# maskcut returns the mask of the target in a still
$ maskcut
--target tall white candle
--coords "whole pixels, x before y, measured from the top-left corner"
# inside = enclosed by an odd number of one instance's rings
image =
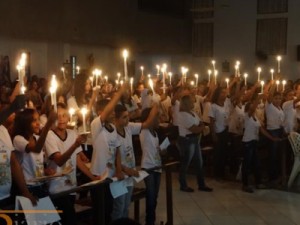
[[[153,92],[154,95],[154,92],[155,94],[153,81],[150,77],[149,79],[149,85]]]
[[[213,61],[211,62],[213,66],[213,70],[215,73],[215,62],[216,64],[215,60],[211,60]]]
[[[83,107],[81,110],[82,117],[83,123],[83,133],[86,133],[87,132],[86,125],[86,117],[87,111],[88,111],[86,107]]]
[[[65,73],[65,68],[63,67],[61,67],[61,70],[63,75],[63,79],[66,80]]]
[[[215,86],[217,84],[217,80],[218,70],[216,70],[214,71],[215,79]]]
[[[210,83],[210,78],[212,71],[210,70],[208,70],[208,83]]]
[[[240,65],[240,61],[236,61],[237,71],[237,76],[240,77],[240,69],[239,71]]]
[[[283,91],[282,89],[283,93],[285,90],[286,80],[284,80],[282,81]]]
[[[73,116],[75,113],[75,109],[74,108],[70,108],[69,111],[70,117],[70,121],[71,125],[73,121]]]
[[[124,66],[124,73],[125,81],[129,80],[128,79],[128,75],[127,64],[128,51],[126,50],[127,49],[123,50]]]
[[[278,92],[279,91],[279,87],[280,81],[278,80],[276,80],[276,91]]]
[[[144,67],[142,66],[140,67],[141,71],[141,75],[143,78],[144,73],[143,75]]]
[[[169,77],[170,81],[170,87],[172,84],[172,72],[169,72],[168,74],[170,78]]]
[[[54,111],[57,112],[57,108],[56,93],[58,85],[56,79],[56,75],[52,75],[50,90],[51,96],[52,105],[54,106]]]
[[[264,81],[262,81],[260,82],[261,86],[261,94],[263,94],[263,91]]]
[[[195,82],[193,81],[190,82],[190,83],[193,88],[195,86]]]
[[[80,72],[80,66],[76,66],[76,73],[79,74]]]
[[[248,74],[246,72],[244,75],[245,86],[247,86],[247,80]]]
[[[131,95],[133,95],[133,77],[131,77],[130,80],[130,87]]]
[[[277,70],[278,68],[278,73],[280,73],[280,62],[282,58],[281,56],[277,56],[278,66]]]
[[[157,77],[159,80],[160,70],[160,66],[158,65],[156,65],[157,73]]]
[[[229,87],[229,78],[226,78],[225,80],[226,82],[226,86],[228,90]]]
[[[199,76],[200,75],[196,74],[195,75],[196,83],[195,81],[196,87],[198,87],[198,82]]]
[[[261,67],[259,67],[257,68],[258,76],[258,83],[260,80],[260,75],[262,70]]]
[[[274,71],[274,69],[270,69],[271,77],[272,82],[274,79],[274,75],[273,77]]]

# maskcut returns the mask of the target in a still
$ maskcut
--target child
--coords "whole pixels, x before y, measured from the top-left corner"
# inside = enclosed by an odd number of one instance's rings
[[[161,167],[161,162],[159,142],[158,136],[155,130],[159,125],[159,117],[155,117],[152,125],[147,129],[142,129],[140,136],[141,145],[142,151],[142,158],[141,165],[142,169],[146,170],[149,174],[144,180],[146,187],[146,225],[154,225],[156,217],[155,209],[156,211],[157,200],[160,184],[161,173],[161,169],[153,169]],[[141,117],[141,121],[145,122],[149,116],[152,108],[147,108],[143,110]]]
[[[131,200],[132,193],[133,189],[133,181],[131,176],[139,176],[138,171],[134,168],[136,167],[135,160],[134,151],[132,141],[132,136],[140,133],[141,129],[146,129],[152,125],[154,119],[157,114],[157,109],[156,104],[153,108],[148,118],[145,122],[141,123],[129,123],[129,113],[126,107],[122,105],[117,105],[115,108],[115,125],[117,130],[120,147],[121,162],[122,166],[122,171],[130,177],[125,180],[127,187],[128,193],[125,194],[115,199],[114,198],[112,217],[113,220],[124,217],[128,217],[128,211]]]

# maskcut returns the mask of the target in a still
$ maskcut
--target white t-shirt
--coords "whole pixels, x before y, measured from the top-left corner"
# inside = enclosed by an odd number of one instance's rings
[[[99,116],[93,120],[91,124],[91,128],[93,147],[93,151],[91,163],[91,173],[98,176],[103,174],[107,168],[108,170],[108,176],[113,177],[115,173],[115,161],[116,151],[120,144],[118,139],[118,135],[116,129],[114,125],[112,125],[113,129],[111,132],[106,129]]]
[[[172,122],[174,126],[178,126],[179,122],[179,118],[177,117],[179,117],[180,103],[178,100],[176,100],[174,106],[173,104],[171,108],[172,112],[172,116],[173,120]]]
[[[7,130],[2,124],[0,127],[0,200],[2,200],[9,197],[10,195],[11,186],[12,182],[11,171],[10,159],[12,150],[14,149],[12,143],[11,139]]]
[[[218,133],[219,133],[223,132],[226,128],[228,124],[228,121],[229,113],[224,104],[224,106],[216,105],[218,104],[212,103],[210,109],[209,113],[209,117],[216,119],[215,120],[215,125],[214,123],[215,128],[215,132]]]
[[[160,102],[160,114],[161,112],[160,116],[163,122],[169,122],[169,110],[172,105],[171,104],[171,99],[168,95],[166,98],[166,99]]]
[[[140,139],[141,143],[142,153],[141,167],[146,169],[150,169],[155,167],[159,167],[162,165],[161,162],[161,158],[159,152],[159,141],[157,133],[155,138],[154,136],[153,136],[149,129],[143,129],[140,134]]]
[[[244,126],[244,133],[242,141],[244,142],[248,142],[254,140],[259,140],[259,129],[261,125],[258,119],[255,116],[255,121],[253,117],[249,117],[248,113],[245,113],[244,121],[245,119]]]
[[[37,182],[33,182],[32,179],[39,177],[44,176],[44,153],[42,150],[40,153],[28,152],[25,151],[26,147],[29,142],[22,136],[18,135],[14,138],[13,142],[16,151],[17,150],[21,155],[21,166],[23,170],[24,177],[27,185],[39,185],[39,183]],[[36,142],[39,137],[39,136],[34,135]]]
[[[283,103],[282,107],[284,114],[284,123],[283,121],[285,132],[289,134],[290,132],[298,130],[297,129],[297,125],[296,110],[294,106],[294,100],[290,100]]]
[[[146,108],[150,108],[152,104],[152,97],[149,93],[148,95],[148,89],[144,89],[141,93],[141,107],[143,111]]]
[[[284,115],[283,110],[280,108],[275,107],[272,103],[270,103],[266,102],[265,107],[266,118],[267,124],[267,128],[268,130],[272,130],[279,129],[283,127]]]
[[[231,134],[232,133],[239,135],[243,135],[244,123],[244,105],[241,106],[243,107],[239,107],[237,104],[234,109],[231,112],[229,122],[228,130]]]
[[[198,126],[200,122],[200,119],[196,113],[192,112],[192,114],[186,112],[182,112],[180,111],[178,115],[179,121],[178,119],[179,135],[183,137],[184,137],[189,134],[193,134],[192,133],[189,129],[190,128],[194,125]]]
[[[141,97],[139,97],[139,96],[135,94],[133,97],[133,99],[136,104],[140,104],[141,102]]]
[[[78,134],[73,130],[66,129],[66,133],[67,132],[65,140],[62,140],[54,131],[50,130],[47,135],[45,145],[46,151],[46,155],[48,159],[48,167],[52,169],[57,173],[61,173],[64,171],[68,171],[72,169],[72,172],[65,176],[53,179],[49,183],[49,193],[57,193],[68,190],[77,186],[76,174],[77,158],[77,154],[83,150],[80,145],[66,162],[65,164],[60,167],[54,161],[50,159],[53,154],[59,152],[63,154],[74,144]]]
[[[137,135],[140,133],[141,129],[141,123],[130,123],[124,128],[125,134],[125,136],[122,136],[122,135],[118,133],[118,139],[120,144],[121,164],[127,167],[131,168],[135,168],[136,166],[135,158],[132,140],[132,135]],[[132,178],[127,178],[126,181],[127,186],[133,186],[133,182]]]

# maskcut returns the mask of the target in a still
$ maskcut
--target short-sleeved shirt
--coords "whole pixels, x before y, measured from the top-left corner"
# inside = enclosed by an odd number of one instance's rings
[[[215,132],[217,133],[221,133],[222,132],[227,128],[228,124],[229,113],[224,104],[224,106],[221,106],[217,104],[213,103],[211,105],[209,113],[209,117],[214,118],[215,120],[215,125],[214,123],[215,128]]]
[[[283,127],[284,115],[283,111],[281,108],[275,107],[272,103],[268,103],[268,101],[265,105],[265,111],[266,115],[267,127],[268,130],[272,130],[279,129]]]
[[[95,175],[100,176],[108,169],[108,176],[111,177],[115,174],[115,165],[116,151],[120,144],[118,138],[118,134],[117,134],[115,126],[111,124],[113,129],[110,131],[103,125],[105,124],[101,122],[101,118],[98,116],[93,120],[91,124],[91,128],[93,147],[93,151],[91,163],[91,173]]]
[[[58,152],[62,154],[69,150],[71,146],[75,143],[78,135],[74,130],[66,129],[66,138],[63,140],[52,130],[49,131],[45,143],[46,155],[48,159],[48,167],[52,169],[57,173],[61,173],[64,171],[68,171],[72,170],[73,171],[66,176],[60,177],[54,179],[49,182],[49,193],[57,193],[68,190],[77,186],[76,174],[77,158],[77,154],[83,150],[80,145],[67,161],[61,167],[56,164],[51,158],[52,155]]]
[[[254,140],[259,140],[259,129],[261,125],[259,121],[256,117],[248,117],[250,116],[246,113],[245,112],[244,121],[244,133],[242,141],[244,142],[248,142]]]
[[[12,184],[11,169],[10,163],[11,153],[14,150],[11,139],[7,130],[3,125],[0,125],[0,200],[2,200],[9,197],[10,196],[11,184]]]
[[[192,132],[188,129],[195,125],[196,126],[198,126],[200,122],[200,118],[198,116],[195,112],[187,113],[189,112],[182,112],[180,111],[178,115],[179,115],[178,125],[179,129],[179,135],[183,137],[184,137],[189,134],[192,134]]]
[[[25,151],[27,146],[29,142],[22,136],[18,135],[14,137],[13,143],[15,148],[21,156],[21,166],[23,170],[24,177],[27,185],[40,185],[38,184],[40,183],[32,181],[35,180],[33,179],[39,177],[44,176],[44,152],[42,151],[39,153],[31,152],[27,152]],[[35,140],[36,140],[40,137],[35,135],[34,135]]]
[[[150,131],[149,129],[143,129],[140,134],[140,139],[141,143],[142,153],[141,167],[146,169],[150,169],[155,167],[159,167],[163,164],[161,164],[161,159],[159,151],[159,142],[158,135],[154,136]]]
[[[290,100],[283,103],[282,107],[284,114],[284,122],[283,122],[285,130],[286,133],[290,133],[290,132],[298,130],[297,129],[297,123],[296,110],[294,106],[294,100]]]
[[[243,135],[244,123],[244,114],[245,116],[244,110],[244,106],[243,104],[240,108],[237,104],[233,110],[232,110],[229,121],[228,131],[231,133],[239,135]]]

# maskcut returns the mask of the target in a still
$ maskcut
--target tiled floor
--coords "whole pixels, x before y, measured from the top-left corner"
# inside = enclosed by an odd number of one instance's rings
[[[244,224],[259,225],[266,224],[279,225],[300,224],[300,194],[287,192],[276,190],[258,190],[252,194],[246,193],[241,191],[241,184],[237,182],[218,182],[212,179],[207,179],[207,184],[215,189],[212,193],[199,192],[198,190],[193,193],[188,193],[180,192],[176,174],[173,174],[173,201],[174,225],[229,225]],[[166,223],[165,187],[164,176],[162,176],[162,180],[159,197],[157,211],[157,224],[159,225],[161,220]],[[189,176],[189,185],[196,189],[197,187],[194,176]],[[144,221],[144,207],[145,203],[143,199],[141,202],[141,220]],[[130,216],[133,217],[133,204],[131,208]]]

